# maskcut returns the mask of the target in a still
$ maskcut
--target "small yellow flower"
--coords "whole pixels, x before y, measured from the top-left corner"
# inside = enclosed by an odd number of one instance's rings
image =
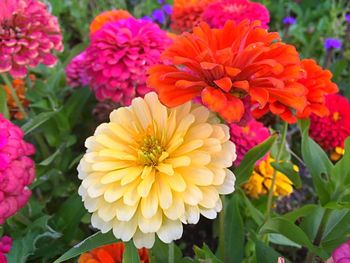
[[[339,146],[340,147],[336,147],[332,152],[330,156],[330,159],[333,161],[337,161],[343,156],[345,151],[344,150],[343,148]]]
[[[229,140],[229,127],[219,123],[204,106],[193,106],[190,102],[170,110],[160,103],[156,94],[152,92],[141,98],[134,99],[130,107],[123,107],[113,111],[110,116],[110,122],[100,125],[93,136],[87,139],[86,144],[87,150],[78,167],[79,177],[82,181],[79,191],[85,206],[92,215],[91,224],[105,233],[112,229],[115,237],[125,241],[132,239],[137,247],[153,247],[156,233],[163,242],[168,243],[182,236],[183,224],[198,222],[200,214],[212,220],[223,207],[219,194],[228,194],[234,191],[235,177],[229,169],[236,157],[234,144]]]
[[[269,156],[265,159],[267,160],[262,160],[255,168],[252,174],[247,183],[243,184],[243,188],[250,197],[254,198],[258,198],[262,195],[268,194],[271,187],[272,181],[273,173],[275,169],[271,165],[275,160]],[[274,196],[287,196],[293,192],[293,184],[286,175],[278,171],[277,170],[276,176],[276,180],[273,192]],[[294,170],[298,171],[298,167],[294,166]]]

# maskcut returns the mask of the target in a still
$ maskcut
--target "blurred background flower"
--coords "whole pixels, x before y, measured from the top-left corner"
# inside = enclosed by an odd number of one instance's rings
[[[85,63],[86,53],[87,52],[83,51],[72,59],[65,69],[66,77],[67,84],[73,88],[82,87],[88,85],[89,81],[88,74],[87,76]]]
[[[0,263],[6,263],[8,262],[6,258],[6,254],[8,254],[11,249],[12,243],[12,239],[8,236],[2,236],[0,239]]]

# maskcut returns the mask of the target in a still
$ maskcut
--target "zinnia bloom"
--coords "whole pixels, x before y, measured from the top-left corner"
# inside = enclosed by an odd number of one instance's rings
[[[261,26],[264,28],[268,28],[268,24],[270,20],[269,10],[263,5],[259,3],[253,2],[248,1],[250,0],[220,0],[212,3],[207,6],[204,11],[202,15],[202,20],[209,24],[213,28],[222,28],[228,20],[232,20],[238,23],[246,19],[251,20],[249,21],[260,20],[261,22]]]
[[[338,248],[333,251],[332,256],[332,260],[326,262],[333,263],[346,263],[350,262],[350,240],[349,240],[345,243],[341,244]]]
[[[19,109],[17,104],[11,94],[10,88],[7,86],[3,86],[5,89],[7,96],[7,104],[11,117],[16,119],[21,120],[24,118],[23,114]],[[25,109],[29,106],[29,102],[26,98],[25,95],[26,89],[24,80],[20,79],[15,79],[12,81],[12,85],[16,92],[17,96],[22,104]]]
[[[12,244],[12,239],[8,236],[2,236],[0,240],[0,263],[6,263],[8,262],[5,255],[10,251]]]
[[[255,168],[251,176],[247,182],[243,186],[243,188],[250,197],[255,198],[259,198],[260,196],[268,194],[270,190],[272,184],[272,180],[273,174],[275,169],[271,165],[275,160],[269,156],[265,159],[267,160],[262,160]],[[293,184],[287,176],[281,172],[277,171],[275,185],[273,191],[273,196],[287,196],[293,192]],[[294,166],[295,170],[299,170],[297,166]]]
[[[181,237],[183,230],[182,223],[197,223],[201,214],[212,220],[222,208],[220,194],[228,194],[234,192],[235,175],[228,169],[236,157],[234,144],[229,140],[229,127],[218,122],[205,107],[189,103],[170,109],[161,104],[156,94],[152,91],[143,98],[135,98],[130,107],[121,107],[110,114],[110,122],[102,124],[96,129],[95,134],[86,141],[87,152],[78,166],[79,177],[82,181],[79,191],[85,206],[92,215],[91,221],[93,226],[105,233],[112,229],[115,237],[127,242],[132,238],[137,248],[152,248],[156,233],[163,242],[168,243]]]
[[[164,31],[161,30],[157,24],[148,21],[129,18],[105,24],[102,28],[92,35],[91,43],[86,52],[85,64],[91,87],[95,94],[97,99],[101,101],[109,99],[127,106],[135,96],[142,96],[151,90],[146,86],[146,72],[149,66],[153,65],[158,62],[161,53],[171,42]]]
[[[270,136],[269,130],[261,123],[253,119],[245,126],[239,126],[235,124],[230,124],[230,135],[231,141],[235,143],[236,146],[237,158],[234,163],[235,166],[239,166],[240,163],[248,151],[265,140]]]
[[[325,117],[319,117],[315,115],[311,115],[310,136],[326,151],[331,151],[337,147],[341,147],[344,148],[344,144],[345,140],[350,134],[350,104],[348,100],[344,97],[338,94],[326,96],[326,105],[328,109],[330,114]]]
[[[3,224],[6,219],[13,215],[26,204],[31,194],[28,185],[31,184],[35,177],[34,162],[27,156],[34,154],[35,150],[33,146],[23,140],[23,134],[22,130],[0,115],[0,224]]]
[[[110,10],[112,11],[107,11],[102,13],[95,17],[91,24],[90,25],[90,34],[92,34],[99,30],[101,28],[107,23],[111,22],[115,22],[121,19],[125,19],[133,17],[132,16],[128,11],[124,10]]]
[[[279,41],[278,33],[269,33],[261,27],[259,20],[252,23],[246,20],[236,25],[233,21],[228,21],[222,29],[212,29],[205,23],[194,29],[193,34],[185,33],[177,38],[171,46],[162,54],[163,64],[150,67],[149,85],[157,91],[162,102],[171,108],[200,96],[204,104],[211,110],[217,113],[228,122],[239,122],[244,115],[245,109],[242,98],[249,98],[254,107],[255,116],[260,116],[270,111],[288,122],[297,121],[291,110],[303,111],[306,105],[306,87],[296,82],[302,75],[302,71],[298,54],[293,46],[285,44]]]
[[[73,58],[72,60],[67,66],[65,70],[66,74],[66,80],[68,85],[74,88],[88,85],[89,81],[88,77],[86,72],[85,63],[86,52],[84,51]]]
[[[62,37],[57,19],[48,12],[45,4],[36,0],[2,0],[0,14],[0,73],[9,72],[15,78],[19,78],[24,77],[27,73],[27,67],[35,67],[41,63],[47,66],[54,66],[56,62],[57,58],[51,54],[54,50],[59,51],[63,51],[62,41]]]
[[[78,263],[122,263],[124,250],[124,243],[122,242],[118,242],[118,243],[107,245],[94,249],[91,251],[87,253],[82,254],[78,259]],[[138,250],[138,252],[140,259],[140,263],[149,263],[150,261],[148,253],[148,250],[144,248]]]
[[[202,20],[201,16],[203,12],[209,3],[214,0],[174,0],[174,3],[171,18],[171,29],[178,33],[187,32],[185,31],[191,32],[195,26],[197,26]]]
[[[302,66],[305,71],[305,77],[300,79],[299,83],[305,86],[308,91],[306,96],[307,100],[307,105],[303,111],[297,114],[298,118],[307,118],[313,113],[320,117],[328,116],[329,111],[325,103],[325,99],[326,95],[338,92],[337,85],[331,81],[332,73],[328,70],[323,70],[314,60],[310,59],[305,59],[300,62]]]

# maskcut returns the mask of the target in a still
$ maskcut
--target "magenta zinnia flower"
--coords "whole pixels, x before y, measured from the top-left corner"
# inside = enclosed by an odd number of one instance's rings
[[[235,143],[236,147],[237,158],[234,163],[236,167],[239,165],[245,155],[250,149],[259,144],[269,137],[270,134],[268,129],[261,123],[253,119],[251,119],[246,126],[242,127],[235,124],[230,124],[230,131],[231,141]]]
[[[158,25],[152,22],[139,19],[129,18],[106,24],[92,36],[91,43],[86,52],[86,66],[91,88],[95,93],[97,99],[101,101],[108,99],[126,105],[130,104],[132,98],[136,96],[142,96],[150,90],[146,85],[146,72],[148,67],[158,62],[161,53],[171,42],[164,31],[161,30]]]
[[[267,28],[267,24],[269,23],[270,17],[268,9],[263,5],[259,3],[253,2],[248,1],[250,0],[218,0],[220,1],[215,1],[207,6],[202,15],[202,20],[206,22],[213,28],[222,28],[228,20],[233,20],[238,23],[246,19],[252,21],[256,20],[260,20],[262,27]]]
[[[350,261],[350,240],[349,240],[345,243],[341,244],[338,248],[333,251],[332,256],[332,260],[334,260],[330,262],[335,263],[349,263]]]
[[[27,156],[34,154],[35,151],[34,146],[28,143],[23,140],[23,133],[21,129],[13,124],[9,120],[5,119],[0,113],[0,224],[4,223],[5,220],[16,213],[21,208],[26,204],[32,192],[26,187],[34,181],[35,171],[34,162]]]
[[[69,64],[67,66],[65,70],[66,72],[66,80],[68,85],[74,88],[88,85],[89,82],[87,74],[86,75],[85,62],[86,52],[84,51],[73,58]]]
[[[15,78],[19,78],[24,77],[27,73],[27,67],[34,67],[41,63],[47,66],[51,66],[55,65],[57,58],[50,53],[54,50],[63,51],[62,41],[62,37],[58,23],[57,18],[51,15],[47,10],[45,4],[35,0],[1,0],[0,21],[0,73],[9,72]]]
[[[0,238],[0,263],[6,263],[8,262],[6,257],[5,255],[10,251],[12,244],[12,239],[8,236],[4,236]]]

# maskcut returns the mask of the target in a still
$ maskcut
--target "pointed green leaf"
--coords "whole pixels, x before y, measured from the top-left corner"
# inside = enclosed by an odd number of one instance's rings
[[[123,256],[123,263],[139,263],[140,261],[139,254],[138,256],[138,251],[135,246],[132,240],[125,244],[125,248]]]

